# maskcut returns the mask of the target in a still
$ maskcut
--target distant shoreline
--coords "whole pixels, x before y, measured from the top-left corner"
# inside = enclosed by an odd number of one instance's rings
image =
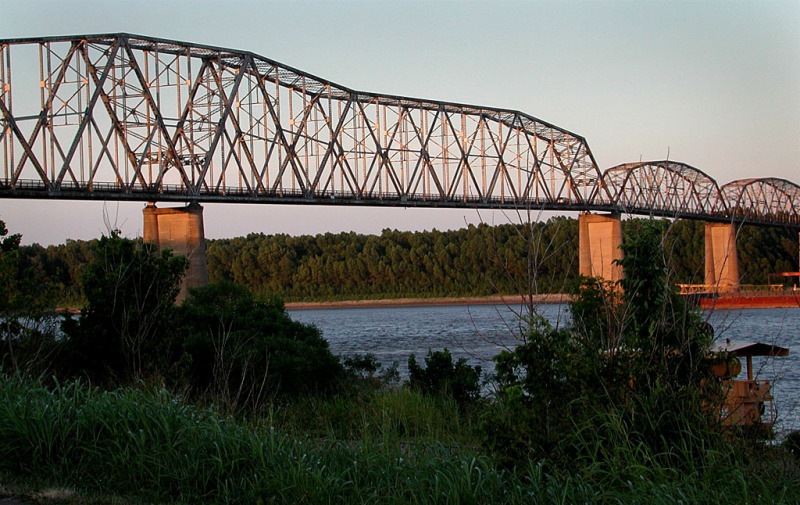
[[[519,306],[526,302],[521,295],[494,295],[482,297],[405,298],[393,299],[354,300],[318,302],[288,302],[284,303],[286,310],[328,309],[349,308],[381,308],[440,306],[497,305]],[[706,298],[699,301],[700,308],[705,310],[714,309],[718,310],[752,308],[791,308],[800,307],[800,294],[747,296],[746,294],[735,296],[721,296],[717,298]],[[568,303],[571,299],[569,294],[543,294],[533,296],[531,301],[535,304],[549,304]],[[58,307],[56,311],[76,314],[80,312],[80,308],[70,307]]]
[[[392,299],[355,300],[320,302],[286,302],[285,307],[289,310],[356,308],[375,308],[384,307],[388,308],[405,307],[440,306],[497,305],[519,306],[526,302],[521,295],[495,295],[483,297],[406,298]],[[704,298],[699,301],[700,308],[706,310],[716,310],[754,308],[791,308],[800,307],[800,295],[794,293],[787,295],[761,293],[755,295],[745,292],[738,295],[723,295],[716,298]],[[571,299],[569,294],[544,294],[533,296],[532,300],[533,304],[547,304],[568,303]]]
[[[288,310],[352,308],[405,307],[438,306],[498,305],[518,306],[525,303],[521,295],[494,295],[482,297],[455,297],[421,298],[380,299],[364,300],[352,300],[317,302],[285,302],[284,306]],[[566,303],[570,301],[570,296],[566,294],[545,294],[532,296],[533,304],[549,304]],[[74,314],[80,313],[80,308],[74,307],[57,307],[56,312],[63,313],[68,312]]]
[[[320,309],[354,308],[403,307],[434,306],[494,305],[501,305],[518,306],[526,302],[521,295],[495,295],[483,297],[452,297],[430,298],[411,298],[389,299],[335,301],[325,302],[285,302],[286,309],[291,310]],[[566,294],[546,294],[542,295],[534,295],[532,301],[537,304],[564,303],[570,301],[570,296]]]

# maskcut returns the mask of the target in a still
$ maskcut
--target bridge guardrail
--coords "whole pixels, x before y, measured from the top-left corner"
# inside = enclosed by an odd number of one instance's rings
[[[38,197],[55,196],[79,199],[112,199],[121,195],[134,195],[136,200],[149,201],[159,201],[164,196],[172,196],[171,200],[198,200],[215,201],[220,197],[240,198],[255,202],[262,200],[276,202],[282,199],[315,201],[319,203],[332,202],[367,202],[379,205],[383,202],[389,202],[393,205],[401,206],[425,203],[431,206],[466,206],[576,210],[596,210],[594,205],[562,197],[553,203],[543,199],[529,200],[519,198],[495,196],[485,197],[474,195],[458,195],[434,198],[424,193],[401,194],[394,192],[383,192],[379,194],[358,194],[350,191],[330,190],[309,194],[306,190],[295,188],[255,189],[244,186],[225,186],[217,188],[200,188],[196,192],[181,184],[163,184],[146,187],[139,184],[127,188],[121,183],[95,181],[85,182],[63,181],[57,189],[48,188],[42,180],[20,179],[12,183],[6,179],[0,179],[0,196],[17,196]],[[646,214],[662,216],[789,226],[800,227],[800,216],[787,213],[763,215],[738,209],[729,209],[719,213],[709,214],[675,213],[661,206],[646,209],[637,207],[604,204],[596,206],[599,211],[612,211],[627,214]]]

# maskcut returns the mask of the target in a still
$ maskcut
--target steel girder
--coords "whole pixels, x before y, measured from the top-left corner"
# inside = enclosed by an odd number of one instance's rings
[[[197,200],[231,194],[254,201],[284,198],[328,199],[335,198],[391,202],[424,201],[471,205],[588,204],[598,189],[600,173],[584,138],[520,112],[367,93],[352,90],[251,53],[126,34],[101,35],[0,41],[0,112],[4,126],[0,139],[3,193],[37,188],[49,196],[101,193],[111,199],[144,192],[157,201],[165,194]]]
[[[737,180],[720,187],[716,181],[703,172],[687,164],[665,160],[624,164],[609,169],[604,172],[602,182],[610,196],[608,203],[617,207],[620,211],[638,214],[653,214],[672,217],[698,218],[708,220],[745,222],[796,227],[800,226],[800,186],[784,179],[769,178]],[[598,198],[595,203],[603,201]]]
[[[355,91],[252,53],[121,33],[117,34],[0,40],[0,160],[0,197],[124,200],[223,201],[266,203],[425,206],[613,211],[718,220],[729,219],[800,227],[797,185],[775,179],[725,185],[722,192],[715,181],[694,167],[670,161],[625,164],[600,173],[585,138],[517,111]]]
[[[781,222],[800,226],[800,186],[784,179],[774,178],[762,178],[760,179],[746,179],[733,181],[721,187],[721,192],[726,201],[729,214],[738,220],[749,222],[761,222],[766,218],[774,222]]]
[[[653,161],[625,164],[610,168],[603,173],[603,181],[611,196],[613,203],[626,211],[647,212],[678,216],[706,216],[723,215],[725,207],[716,181],[700,170],[683,163],[667,161]]]

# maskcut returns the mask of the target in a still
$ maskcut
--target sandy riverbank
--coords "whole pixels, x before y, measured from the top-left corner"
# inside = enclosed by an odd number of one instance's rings
[[[507,305],[516,306],[525,302],[521,296],[499,295],[498,296],[476,297],[430,298],[412,298],[390,299],[360,300],[321,302],[289,302],[284,305],[290,310],[333,308],[364,308],[387,307],[434,306],[481,305]],[[533,303],[541,304],[546,303],[565,303],[569,301],[569,295],[561,294],[548,294],[533,296]]]
[[[322,302],[285,302],[285,307],[290,310],[344,308],[408,307],[419,306],[453,306],[476,305],[501,305],[518,306],[525,302],[520,295],[498,295],[483,297],[420,298],[383,299],[367,300],[357,300]],[[781,308],[789,308],[800,307],[800,293],[782,296],[722,296],[718,298],[700,299],[699,304],[702,309]],[[533,303],[537,304],[560,303],[568,303],[571,297],[566,294],[546,294],[533,296]],[[56,308],[56,312],[70,312],[77,315],[81,309],[72,307]]]

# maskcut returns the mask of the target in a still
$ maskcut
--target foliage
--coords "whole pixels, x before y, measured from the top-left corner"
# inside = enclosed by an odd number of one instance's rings
[[[55,297],[57,287],[41,276],[37,270],[25,264],[20,255],[20,234],[9,235],[4,222],[0,220],[0,365],[5,365],[15,370],[42,373],[46,368],[47,358],[52,354],[55,344],[55,336],[52,317],[48,312]]]
[[[574,219],[559,217],[544,223],[533,223],[529,229],[517,225],[474,226],[452,231],[409,232],[386,229],[379,235],[362,235],[354,233],[324,234],[305,236],[250,234],[244,237],[206,241],[210,282],[227,281],[247,287],[254,293],[266,297],[276,296],[284,300],[314,300],[391,297],[478,296],[520,292],[515,279],[524,274],[530,266],[522,259],[528,233],[540,235],[545,243],[558,244],[542,256],[544,261],[539,266],[540,292],[562,290],[564,273],[572,277],[577,271],[577,225]],[[79,287],[83,265],[90,263],[98,242],[69,241],[65,244],[50,247],[30,246],[23,248],[26,261],[47,277],[63,284],[62,303],[74,305],[81,300]]]
[[[52,283],[39,271],[26,263],[20,253],[21,234],[15,234],[9,235],[5,223],[0,219],[0,318],[23,314],[32,315],[38,315],[50,308],[55,297],[56,285]]]
[[[345,380],[342,384],[339,393],[343,395],[360,396],[364,395],[369,396],[387,389],[395,389],[402,383],[398,368],[399,364],[396,360],[388,367],[384,369],[376,356],[371,353],[367,353],[341,357],[345,372]]]
[[[414,353],[408,358],[409,379],[406,385],[429,395],[444,395],[452,397],[457,402],[462,405],[476,401],[480,395],[480,384],[481,366],[470,366],[466,358],[461,358],[454,362],[449,349],[445,348],[441,351],[429,350],[425,360],[425,367],[418,365]]]
[[[562,292],[577,279],[577,219],[555,216],[546,222],[533,222],[520,225],[472,226],[459,230],[414,232],[384,230],[379,236],[348,233],[302,236],[251,234],[243,237],[207,241],[209,278],[213,282],[225,280],[241,285],[262,296],[277,296],[285,301],[452,296]],[[798,236],[789,229],[745,225],[738,229],[737,245],[742,283],[765,284],[769,272],[795,270]],[[22,262],[36,270],[38,276],[60,287],[60,304],[70,306],[82,305],[80,283],[83,270],[95,255],[97,241],[72,241],[44,248],[37,245],[20,247]],[[664,243],[666,257],[674,283],[703,283],[703,222],[676,219],[669,227]],[[623,231],[636,226],[640,219],[623,220]]]
[[[361,378],[372,378],[376,372],[380,369],[382,365],[376,356],[370,352],[365,354],[357,354],[350,356],[343,357],[343,364],[347,371],[351,374]]]
[[[698,311],[688,306],[684,298],[678,296],[668,274],[669,270],[662,252],[665,223],[661,221],[640,221],[636,235],[622,245],[624,256],[621,262],[626,277],[621,281],[623,314],[621,331],[627,339],[624,343],[626,349],[636,349],[640,356],[641,369],[635,370],[634,388],[638,393],[643,393],[653,387],[661,386],[675,389],[686,388],[691,391],[700,390],[703,384],[710,380],[710,362],[705,358],[713,337],[712,330],[709,325],[703,322]]]
[[[87,302],[78,321],[68,316],[62,326],[66,338],[67,370],[70,374],[83,375],[100,382],[118,383],[141,378],[165,367],[170,357],[163,335],[169,332],[169,320],[187,264],[185,257],[174,256],[167,249],[159,254],[155,245],[120,237],[117,231],[99,239],[95,261],[86,268],[82,278],[82,286]]]
[[[43,247],[37,244],[20,247],[20,258],[24,266],[34,269],[40,277],[59,287],[58,298],[58,305],[64,307],[79,307],[85,304],[85,300],[82,290],[82,282],[83,274],[87,267],[93,263],[96,257],[99,240],[93,239],[88,241],[67,239],[65,243]]]
[[[793,431],[787,436],[782,445],[789,452],[800,462],[800,431]]]
[[[289,394],[327,392],[337,387],[345,372],[338,359],[332,355],[317,328],[292,321],[278,299],[267,301],[254,297],[246,287],[221,283],[194,290],[180,308],[174,304],[187,263],[186,259],[166,251],[159,253],[152,244],[126,239],[114,232],[98,241],[93,262],[85,268],[81,282],[87,304],[77,319],[67,314],[62,324],[63,338],[55,339],[54,333],[48,334],[49,340],[31,332],[3,340],[3,361],[12,363],[17,370],[18,355],[24,354],[40,365],[37,371],[44,372],[46,363],[53,362],[53,373],[60,377],[86,377],[96,384],[111,387],[139,380],[166,381],[170,386],[185,388],[198,397],[210,392],[213,399],[234,410],[245,408],[254,409],[279,392]],[[7,243],[9,251],[15,252],[19,237],[12,237]],[[47,349],[50,360],[39,349]]]
[[[329,352],[328,345],[316,327],[292,321],[277,298],[267,301],[253,296],[247,288],[227,282],[222,282],[191,290],[190,295],[177,310],[175,321],[175,333],[177,341],[182,342],[185,362],[189,363],[187,383],[196,396],[210,392],[234,409],[244,406],[256,407],[273,394],[321,393],[330,391],[343,376],[343,368],[338,359]]]
[[[471,451],[466,442],[445,445],[436,438],[426,443],[404,443],[380,435],[390,425],[361,423],[376,420],[355,409],[350,411],[351,424],[360,424],[364,430],[358,440],[293,436],[266,423],[248,423],[189,405],[181,398],[162,390],[121,389],[105,392],[77,383],[65,383],[52,388],[0,374],[0,474],[5,488],[13,481],[31,482],[35,489],[65,487],[80,490],[73,502],[81,504],[81,493],[100,493],[100,502],[131,503],[482,503],[534,504],[565,503],[639,503],[658,504],[687,503],[796,503],[800,498],[800,487],[796,467],[765,452],[757,455],[756,463],[676,470],[656,464],[639,464],[635,449],[624,443],[607,448],[624,447],[631,466],[621,473],[598,462],[570,472],[556,473],[537,461],[521,461],[517,473],[504,472],[489,458]],[[430,409],[423,396],[406,390],[390,396],[395,413],[407,412],[406,419],[425,418],[417,409]],[[8,492],[0,487],[0,499]]]
[[[486,446],[510,464],[526,457],[545,459],[551,464],[564,468],[587,456],[587,451],[597,451],[588,459],[609,458],[609,465],[616,456],[607,443],[595,443],[602,439],[627,442],[640,449],[647,458],[665,458],[669,464],[684,464],[699,454],[697,447],[710,447],[721,442],[710,405],[713,401],[716,382],[710,372],[710,362],[703,357],[711,339],[710,331],[697,314],[684,305],[671,286],[662,250],[663,221],[641,221],[629,229],[632,233],[623,246],[625,256],[621,262],[625,276],[618,287],[586,278],[579,286],[570,307],[573,318],[571,326],[563,329],[554,328],[537,314],[530,316],[523,344],[496,357],[496,378],[499,391],[498,400],[483,418],[482,430]]]

